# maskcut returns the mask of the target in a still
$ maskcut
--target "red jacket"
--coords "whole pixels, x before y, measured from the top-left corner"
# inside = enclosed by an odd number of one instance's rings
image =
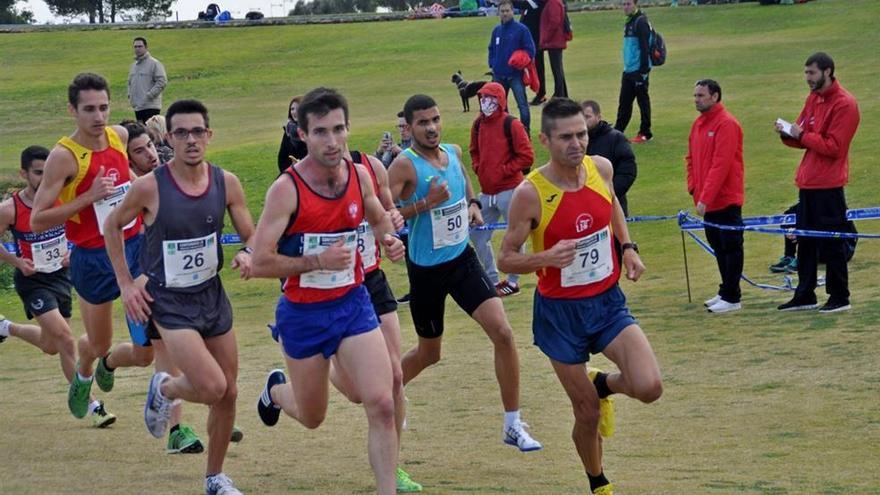
[[[686,157],[688,191],[692,194],[695,205],[700,202],[705,203],[707,212],[717,211],[732,205],[743,206],[744,195],[743,131],[739,123],[719,102],[698,117],[692,126],[689,138],[689,151]]]
[[[480,184],[481,190],[484,194],[493,195],[516,187],[523,179],[523,170],[532,166],[534,159],[534,152],[529,138],[522,123],[515,118],[511,123],[511,138],[513,142],[511,146],[504,132],[504,122],[507,115],[507,101],[504,89],[500,84],[492,82],[485,85],[480,89],[478,96],[493,96],[499,101],[499,109],[488,117],[481,113],[472,126],[469,150],[472,162],[472,166]],[[479,129],[477,133],[477,122],[479,122]]]
[[[538,40],[539,49],[543,50],[552,49],[566,49],[570,34],[565,32],[565,7],[561,0],[548,0],[545,4],[542,11],[540,19],[540,40]]]
[[[807,98],[804,108],[795,123],[803,129],[800,139],[782,137],[783,142],[788,146],[807,150],[804,155],[796,172],[795,182],[799,189],[825,189],[842,187],[848,183],[848,154],[851,142],[858,127],[860,115],[857,103],[854,97],[840,85],[836,79],[831,86],[821,93],[811,92]]]

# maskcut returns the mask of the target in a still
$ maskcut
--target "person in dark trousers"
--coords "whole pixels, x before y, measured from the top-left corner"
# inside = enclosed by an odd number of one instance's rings
[[[568,94],[563,65],[563,51],[567,48],[567,43],[571,38],[571,32],[567,22],[566,7],[562,0],[546,0],[541,17],[541,23],[540,36],[537,40],[540,50],[548,52],[550,64],[554,79],[554,88],[553,97],[568,97]],[[544,89],[544,83],[542,79],[542,92]]]
[[[528,29],[513,18],[513,9],[511,0],[501,0],[498,5],[499,19],[499,24],[493,29],[488,47],[488,64],[493,74],[493,81],[502,84],[506,93],[512,91],[519,111],[520,120],[528,132],[530,128],[530,112],[523,77],[523,71],[512,67],[509,63],[512,54],[518,50],[524,50],[533,60],[535,55],[535,43]]]
[[[306,145],[300,138],[298,134],[298,124],[296,115],[299,104],[303,97],[299,95],[293,97],[290,102],[288,108],[287,122],[284,127],[284,133],[279,148],[277,160],[279,173],[282,173],[296,161],[300,160],[306,156],[308,152]]]
[[[700,115],[693,124],[690,133],[687,160],[687,191],[692,195],[697,214],[703,216],[706,222],[722,225],[741,226],[744,190],[743,134],[740,124],[725,108],[721,101],[722,95],[720,85],[712,79],[703,79],[696,83],[694,89],[694,104]],[[740,284],[744,261],[743,242],[743,230],[726,230],[705,225],[706,237],[715,254],[722,281],[717,295],[704,303],[710,313],[723,313],[740,310],[742,306]]]
[[[602,119],[600,106],[596,101],[588,100],[581,103],[587,124],[589,140],[587,150],[588,155],[599,155],[607,159],[612,163],[613,171],[613,183],[614,191],[623,210],[625,216],[629,216],[628,204],[626,195],[636,179],[637,175],[637,164],[632,148],[623,133],[615,129],[607,122]]]
[[[623,49],[622,48],[624,66],[615,128],[624,133],[632,117],[632,109],[633,99],[637,100],[640,112],[641,122],[638,134],[631,141],[635,143],[644,143],[651,140],[653,136],[651,130],[651,111],[649,93],[649,75],[651,68],[649,49],[651,30],[647,17],[638,7],[638,0],[623,0],[622,5],[627,18],[624,28]]]
[[[545,4],[545,0],[513,0],[513,6],[521,11],[521,16],[519,22],[527,27],[532,36],[534,42],[538,45],[540,41],[541,31],[541,22],[542,14]],[[539,90],[531,101],[529,105],[540,105],[546,101],[546,88],[544,58],[544,50],[537,46],[534,60],[540,86]]]
[[[846,232],[849,228],[846,216],[847,209],[844,188],[848,181],[848,158],[849,148],[860,121],[860,115],[856,99],[842,87],[834,75],[835,66],[832,58],[824,52],[816,52],[805,61],[805,79],[811,91],[799,116],[786,133],[781,122],[775,125],[784,145],[806,150],[797,170],[795,181],[799,189],[799,206],[797,210],[797,229]],[[821,253],[826,263],[826,288],[829,298],[819,311],[825,313],[851,310],[848,285],[847,254],[845,241],[837,238],[798,237],[797,255],[798,286],[792,299],[777,308],[783,311],[815,309],[818,305],[815,290],[817,283],[817,267]]]

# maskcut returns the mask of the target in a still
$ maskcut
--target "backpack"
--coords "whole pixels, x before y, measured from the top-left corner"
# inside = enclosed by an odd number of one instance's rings
[[[656,31],[646,17],[642,16],[648,24],[650,32],[649,47],[649,56],[652,66],[661,66],[665,64],[667,56],[667,50],[664,38],[660,33]]]
[[[516,155],[516,151],[514,147],[511,128],[513,120],[516,118],[511,115],[507,113],[503,126],[504,134],[508,144],[511,155],[514,156]],[[474,131],[478,137],[479,135],[479,131],[482,118],[477,118],[474,124]]]

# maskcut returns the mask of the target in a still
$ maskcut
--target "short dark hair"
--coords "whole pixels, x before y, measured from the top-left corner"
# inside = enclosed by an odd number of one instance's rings
[[[404,113],[403,111],[399,111],[397,114],[397,118],[404,118]]]
[[[106,79],[98,74],[90,73],[79,73],[68,87],[68,100],[71,105],[75,107],[78,105],[79,95],[80,92],[86,90],[105,91],[109,99],[110,93],[109,86]]]
[[[552,131],[555,127],[555,122],[557,119],[566,118],[579,114],[583,115],[583,109],[578,103],[568,98],[559,98],[553,97],[543,108],[541,118],[541,132],[549,137]]]
[[[318,87],[308,92],[301,101],[297,111],[297,119],[299,127],[307,134],[309,129],[308,114],[318,117],[324,117],[333,110],[339,109],[343,110],[345,122],[348,123],[349,119],[349,114],[348,103],[344,96],[335,89],[323,87]]]
[[[123,125],[128,132],[128,143],[131,143],[135,139],[143,135],[148,133],[146,126],[138,122],[134,122],[132,123],[127,123]]]
[[[177,114],[192,114],[196,113],[201,114],[204,120],[204,124],[206,128],[210,127],[209,122],[208,111],[205,105],[198,100],[190,99],[176,101],[170,105],[165,114],[166,126],[169,133],[173,130],[171,123],[172,117]]]
[[[831,56],[824,52],[817,52],[808,57],[805,63],[805,67],[816,64],[819,70],[824,72],[827,69],[831,69],[830,76],[833,77],[835,68],[834,62]]]
[[[429,96],[422,94],[417,94],[412,96],[405,102],[403,112],[405,120],[408,124],[412,124],[413,116],[414,112],[417,111],[425,110],[438,106],[434,99]]]
[[[509,5],[512,9],[513,7],[513,5],[512,0],[500,0],[497,5],[498,10],[499,9],[504,5]]]
[[[601,113],[601,111],[599,103],[593,100],[584,100],[581,104],[582,109],[590,108],[593,112],[593,113],[597,115]]]
[[[722,98],[722,91],[719,83],[711,79],[701,79],[696,82],[694,86],[702,86],[707,88],[710,94],[710,96],[714,94],[718,94],[718,102],[720,102]]]
[[[142,41],[145,48],[148,46],[147,40],[143,37],[139,37],[141,36],[134,38],[132,43],[136,42],[137,41]]]
[[[44,147],[37,145],[33,145],[24,149],[21,154],[21,169],[25,171],[29,171],[32,165],[35,160],[40,160],[44,161],[47,160],[50,151]]]

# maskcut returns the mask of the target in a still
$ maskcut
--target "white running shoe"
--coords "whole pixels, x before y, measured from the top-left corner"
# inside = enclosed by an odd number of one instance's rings
[[[232,480],[223,473],[218,473],[205,479],[205,495],[244,495],[234,485]]]
[[[717,295],[712,298],[707,300],[704,302],[704,306],[708,308],[708,307],[712,306],[722,300],[720,295]]]
[[[147,429],[155,438],[160,438],[164,437],[175,401],[164,397],[160,391],[160,387],[163,382],[171,376],[167,373],[163,372],[157,372],[151,378],[144,410],[144,418]]]
[[[725,301],[722,299],[710,306],[706,309],[711,313],[724,313],[741,310],[742,308],[741,303],[732,303]]]
[[[532,438],[526,430],[529,425],[521,421],[517,421],[513,425],[504,428],[503,435],[503,440],[506,444],[518,447],[521,452],[526,452],[540,450],[542,449],[542,444]]]

